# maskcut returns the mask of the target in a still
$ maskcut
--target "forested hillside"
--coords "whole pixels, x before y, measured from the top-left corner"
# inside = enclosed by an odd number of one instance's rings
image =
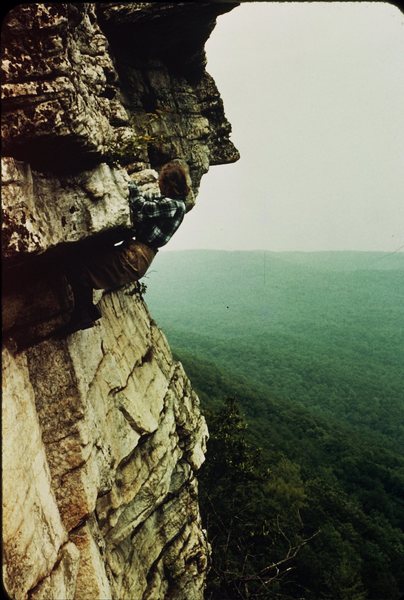
[[[193,252],[161,253],[147,282],[147,301],[201,397],[211,433],[207,459],[201,482],[201,507],[213,546],[213,562],[206,600],[267,599],[400,600],[404,592],[404,475],[403,440],[404,406],[402,376],[404,361],[404,256],[375,253],[262,253]]]
[[[148,303],[175,348],[183,348],[197,356],[209,359],[226,370],[231,369],[252,379],[258,388],[262,383],[274,396],[291,399],[323,415],[335,416],[344,421],[385,435],[387,442],[404,449],[404,411],[403,388],[404,342],[404,254],[389,255],[381,253],[291,253],[191,251],[161,253],[153,266],[147,296]]]

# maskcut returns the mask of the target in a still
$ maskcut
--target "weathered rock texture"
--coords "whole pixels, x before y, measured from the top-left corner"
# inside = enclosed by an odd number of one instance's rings
[[[202,176],[212,164],[236,161],[239,155],[229,139],[230,130],[216,86],[205,70],[204,44],[215,24],[216,16],[233,8],[235,3],[178,3],[20,4],[8,14],[2,30],[3,324],[3,495],[3,582],[12,600],[202,599],[210,548],[200,523],[196,474],[203,461],[208,431],[196,397],[180,363],[174,361],[164,336],[150,317],[138,284],[96,296],[103,316],[95,327],[56,340],[53,330],[68,319],[73,304],[62,265],[131,229],[126,190],[130,176],[145,188],[156,186],[155,174],[167,159],[180,158],[188,163],[195,196]]]

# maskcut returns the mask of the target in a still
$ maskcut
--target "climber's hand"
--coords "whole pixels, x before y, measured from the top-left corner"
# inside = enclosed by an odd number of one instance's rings
[[[188,213],[195,205],[195,198],[194,194],[192,190],[191,189],[186,199],[185,200],[186,213]]]

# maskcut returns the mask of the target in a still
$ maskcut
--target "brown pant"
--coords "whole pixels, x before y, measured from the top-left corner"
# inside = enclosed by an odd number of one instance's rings
[[[133,240],[125,241],[122,245],[103,249],[95,256],[86,260],[83,266],[86,273],[93,288],[98,289],[112,289],[138,280],[144,276],[155,256],[157,251],[139,241]]]

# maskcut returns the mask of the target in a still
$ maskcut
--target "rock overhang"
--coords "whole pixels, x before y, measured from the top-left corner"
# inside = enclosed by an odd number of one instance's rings
[[[206,63],[204,45],[215,25],[217,16],[234,8],[238,3],[135,3],[43,4],[21,5],[10,11],[3,24],[2,78],[3,105],[2,122],[3,155],[7,161],[3,173],[20,173],[20,181],[4,180],[4,234],[3,255],[6,259],[45,252],[66,241],[75,242],[113,229],[130,227],[126,190],[115,182],[126,177],[126,169],[135,174],[150,168],[158,170],[163,163],[174,158],[183,159],[189,166],[195,197],[202,177],[212,165],[236,161],[240,156],[230,139],[231,127],[225,116],[223,104],[214,81],[205,70]],[[82,198],[81,189],[91,186],[96,178],[99,182],[97,196],[90,195],[93,205]],[[64,190],[70,190],[76,186],[75,201],[66,214]],[[52,202],[60,216],[55,220],[47,208]],[[32,210],[28,211],[21,198],[27,193]],[[94,212],[104,218],[88,218]],[[41,199],[38,205],[37,189]]]

